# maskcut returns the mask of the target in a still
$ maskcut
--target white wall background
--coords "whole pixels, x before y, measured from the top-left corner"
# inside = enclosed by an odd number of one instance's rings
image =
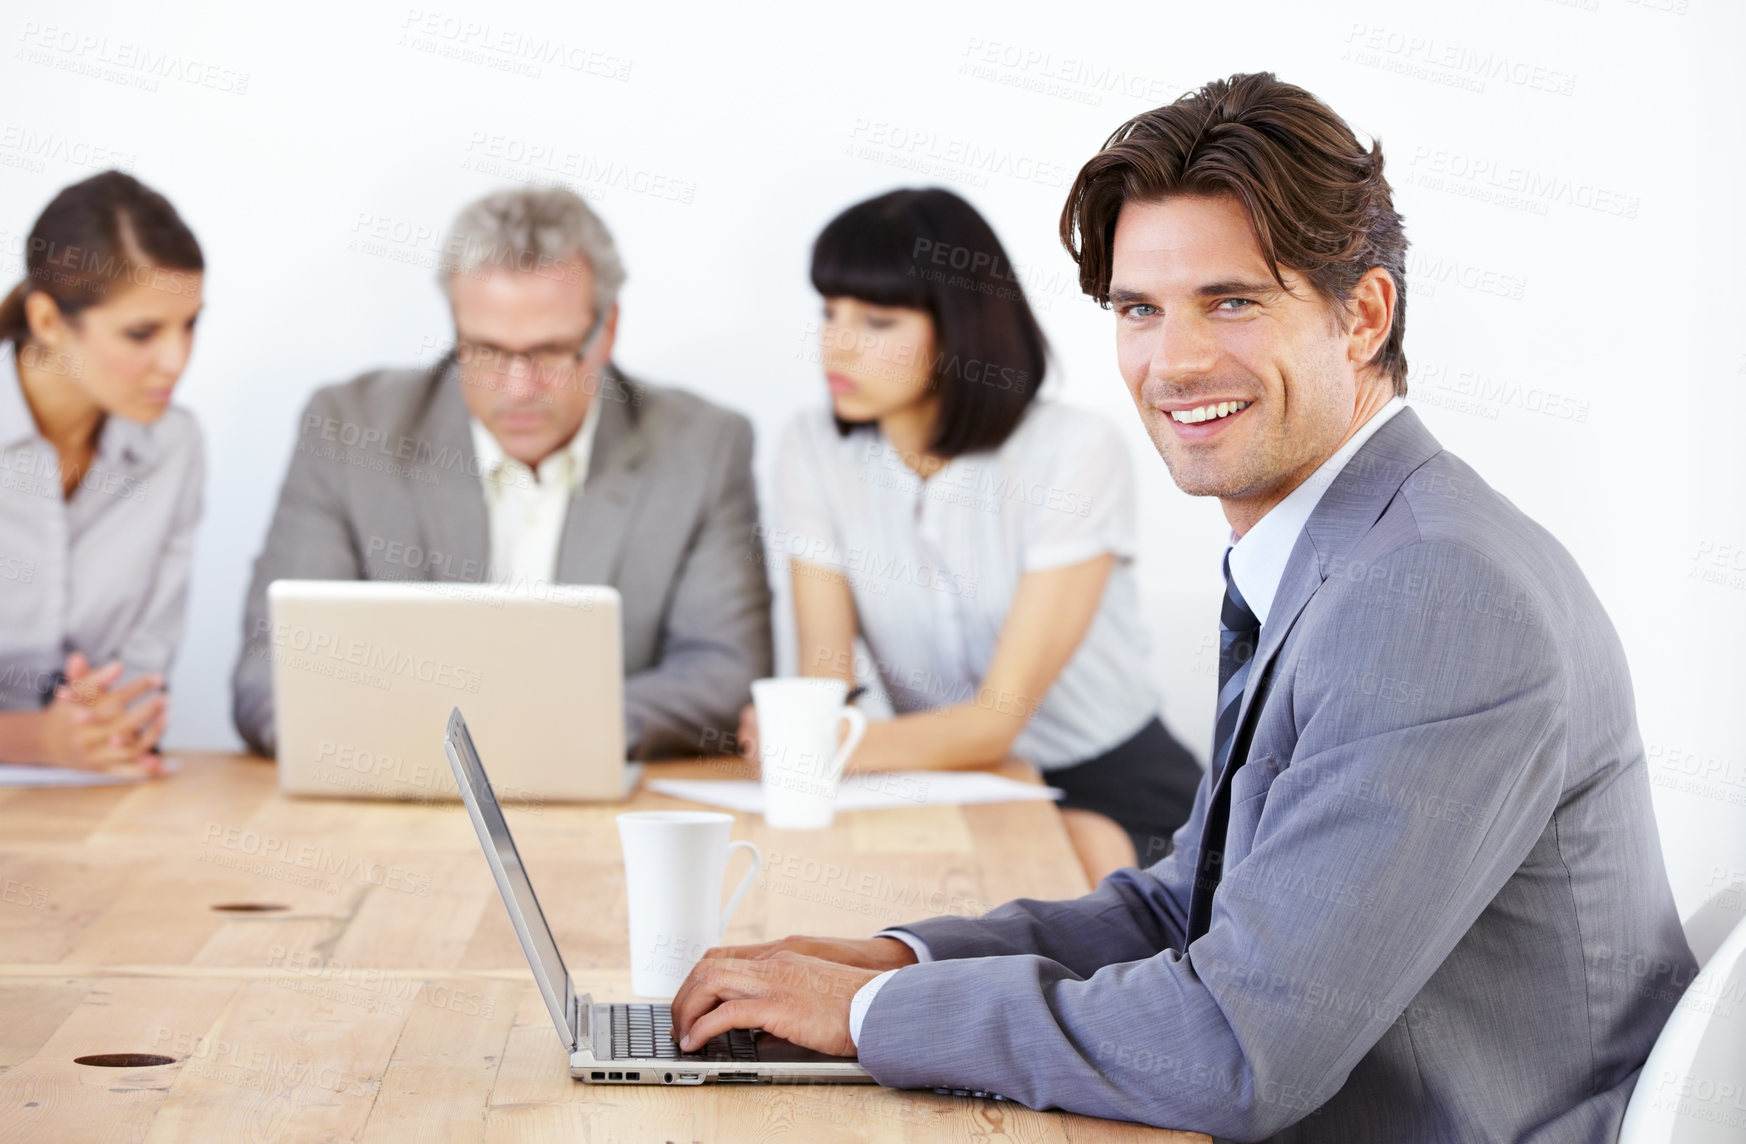
[[[1166,629],[1165,594],[1212,584],[1225,527],[1215,505],[1178,494],[1135,418],[1114,367],[1112,318],[1081,297],[1054,233],[1065,187],[1076,169],[1124,119],[1215,76],[1266,68],[1317,93],[1383,147],[1413,245],[1408,282],[1413,401],[1434,432],[1573,550],[1610,610],[1630,655],[1669,864],[1683,911],[1746,872],[1746,431],[1746,293],[1741,273],[1745,13],[1733,0],[1481,0],[1472,4],[1264,2],[1078,9],[1031,1],[971,12],[939,3],[575,5],[504,3],[234,5],[173,0],[155,5],[66,3],[0,17],[0,283],[20,277],[22,234],[58,187],[116,163],[170,195],[208,251],[208,313],[180,395],[209,436],[209,477],[186,642],[174,675],[176,747],[232,747],[227,680],[238,646],[242,597],[310,389],[377,366],[428,361],[447,341],[446,314],[428,268],[450,217],[465,201],[512,181],[565,181],[589,197],[616,232],[629,266],[617,358],[631,373],[692,388],[752,416],[761,437],[760,480],[771,473],[770,443],[792,409],[825,399],[806,347],[817,304],[804,273],[815,230],[845,204],[898,185],[945,184],[987,213],[1026,279],[1056,354],[1055,395],[1103,411],[1125,429],[1141,478],[1147,622]]]

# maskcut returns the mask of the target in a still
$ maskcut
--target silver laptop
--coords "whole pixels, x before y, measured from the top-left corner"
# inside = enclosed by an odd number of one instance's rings
[[[700,1052],[682,1053],[670,1035],[671,1021],[669,1005],[593,1003],[588,994],[577,995],[460,710],[450,713],[444,743],[448,760],[517,936],[570,1060],[571,1076],[589,1083],[691,1085],[710,1083],[874,1083],[856,1060],[820,1054],[758,1030],[736,1030],[713,1039]]]
[[[285,792],[302,795],[448,801],[459,797],[452,777],[431,749],[430,732],[458,702],[466,701],[479,735],[498,759],[498,794],[510,805],[549,801],[611,801],[625,797],[639,771],[625,760],[620,602],[616,589],[602,586],[549,586],[536,593],[480,584],[280,580],[269,586],[270,628],[260,646],[272,660],[279,782]]]

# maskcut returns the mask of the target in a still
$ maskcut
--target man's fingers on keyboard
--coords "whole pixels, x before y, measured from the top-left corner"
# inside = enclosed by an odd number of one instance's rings
[[[759,944],[715,947],[706,950],[702,956],[702,960],[717,960],[728,959],[747,960],[765,956],[769,948],[779,943],[757,943]]]
[[[726,1001],[700,1016],[690,1028],[682,1045],[688,1052],[700,1048],[712,1038],[733,1029],[760,1027],[759,1014],[768,1009],[770,1003],[762,999],[747,998]]]
[[[741,960],[721,959],[698,962],[674,998],[671,1007],[673,1029],[680,1034],[681,1044],[689,1048],[708,1037],[697,1038],[692,1029],[693,1023],[721,1002],[750,995],[753,978],[745,969],[754,963]]]

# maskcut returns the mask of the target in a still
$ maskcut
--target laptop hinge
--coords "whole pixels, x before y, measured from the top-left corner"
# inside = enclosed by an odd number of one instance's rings
[[[572,1002],[571,1027],[573,1031],[573,1040],[569,1050],[573,1053],[585,1050],[592,1055],[593,1049],[592,1031],[590,1027],[592,1011],[591,995],[572,993]]]

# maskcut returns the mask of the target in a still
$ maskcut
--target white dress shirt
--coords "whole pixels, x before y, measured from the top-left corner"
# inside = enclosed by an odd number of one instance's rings
[[[1306,523],[1326,491],[1356,453],[1384,423],[1406,407],[1404,398],[1397,395],[1372,416],[1343,446],[1239,539],[1233,537],[1228,549],[1232,578],[1263,628],[1290,555]],[[851,1040],[857,1042],[865,1015],[879,990],[896,969],[885,972],[867,982],[852,998],[849,1019]],[[924,942],[902,930],[885,930],[874,936],[895,938],[912,947],[921,963],[933,960]]]
[[[571,498],[584,484],[591,457],[601,401],[592,399],[581,425],[566,445],[553,452],[532,469],[507,455],[489,430],[475,418],[468,418],[474,446],[478,458],[489,524],[489,581],[535,592],[551,585],[555,576],[563,528]]]

